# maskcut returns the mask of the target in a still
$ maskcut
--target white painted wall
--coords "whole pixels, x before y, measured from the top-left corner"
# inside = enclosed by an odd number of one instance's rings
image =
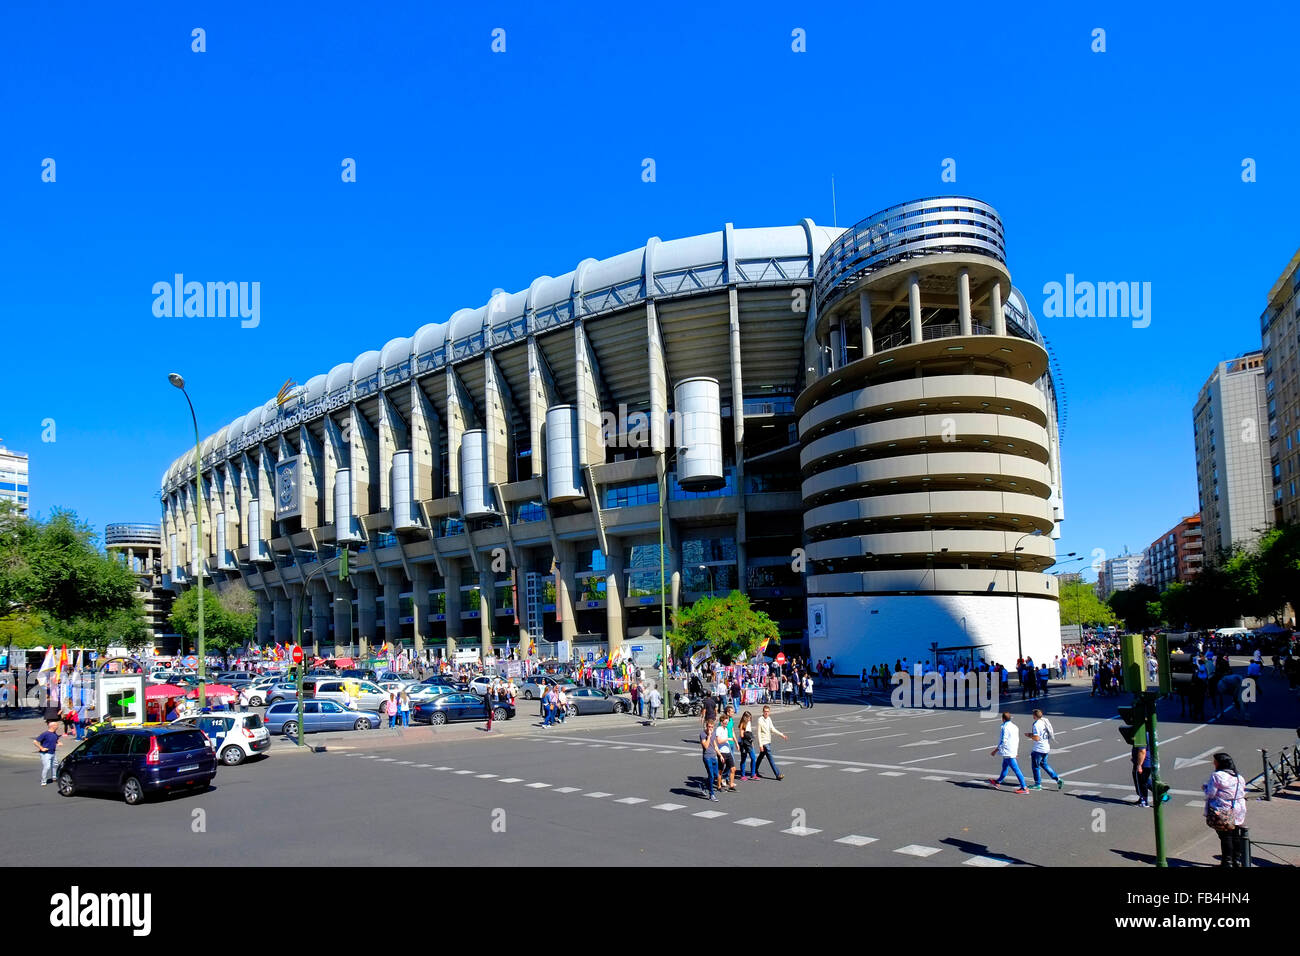
[[[990,644],[986,658],[1001,663],[1013,671],[1017,655],[1016,600],[1008,595],[894,595],[880,596],[808,598],[809,615],[817,604],[825,607],[826,637],[810,636],[810,657],[813,662],[829,655],[834,658],[837,673],[854,674],[884,662],[892,668],[896,660],[905,657],[912,663],[929,659],[932,641],[942,647]],[[1024,653],[1038,662],[1061,654],[1059,605],[1055,600],[1021,597],[1020,602],[1021,631]]]

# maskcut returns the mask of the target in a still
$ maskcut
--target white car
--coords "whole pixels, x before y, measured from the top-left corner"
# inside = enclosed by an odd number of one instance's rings
[[[203,731],[217,757],[227,766],[235,766],[252,756],[268,752],[271,744],[271,737],[260,715],[249,712],[222,712],[224,713],[200,714],[178,718],[172,725],[194,727]]]
[[[378,686],[387,693],[400,693],[405,690],[410,693],[420,684],[416,681],[396,680],[389,680],[377,682]]]
[[[472,692],[479,696],[484,696],[490,686],[496,681],[495,677],[484,675],[473,678],[467,683]]]

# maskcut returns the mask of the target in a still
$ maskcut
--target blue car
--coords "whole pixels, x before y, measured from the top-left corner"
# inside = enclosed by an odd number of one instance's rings
[[[439,725],[454,721],[483,720],[486,716],[483,698],[471,692],[445,694],[429,700],[415,702],[412,714],[413,720]],[[500,700],[493,707],[493,719],[497,721],[512,719],[515,715],[515,708],[506,700]]]
[[[378,725],[378,716],[372,713],[350,710],[331,700],[308,700],[303,702],[303,729],[305,733],[335,730],[365,730]],[[270,705],[262,719],[270,731],[282,733],[287,736],[298,736],[298,701],[284,701]]]
[[[128,805],[137,805],[154,793],[182,790],[205,791],[216,773],[217,759],[203,731],[192,728],[159,727],[115,729],[100,732],[88,738],[59,763],[56,785],[61,796],[70,797],[81,791],[107,791],[120,793]]]

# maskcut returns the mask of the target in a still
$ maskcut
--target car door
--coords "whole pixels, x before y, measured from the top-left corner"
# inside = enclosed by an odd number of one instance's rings
[[[133,735],[124,733],[112,734],[112,739],[98,761],[102,773],[100,786],[115,788],[127,769],[131,761],[130,754]]]
[[[102,786],[105,772],[101,762],[114,737],[119,735],[109,732],[103,732],[91,737],[88,741],[75,751],[69,763],[75,784],[78,788],[95,789]]]
[[[372,682],[363,680],[359,684],[361,693],[358,702],[359,709],[374,712],[382,710],[388,698],[388,693],[376,684]]]
[[[319,704],[321,712],[321,721],[324,729],[337,730],[351,728],[357,718],[355,714],[335,701],[321,701]]]

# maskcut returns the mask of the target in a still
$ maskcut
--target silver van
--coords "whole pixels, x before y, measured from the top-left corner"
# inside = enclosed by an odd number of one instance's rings
[[[315,678],[314,693],[309,693],[304,680],[304,694],[315,699],[332,700],[346,707],[354,698],[359,711],[381,712],[388,699],[388,692],[373,682],[366,680],[335,678]],[[359,688],[360,693],[356,698],[349,697],[344,686],[347,682],[355,683]]]

